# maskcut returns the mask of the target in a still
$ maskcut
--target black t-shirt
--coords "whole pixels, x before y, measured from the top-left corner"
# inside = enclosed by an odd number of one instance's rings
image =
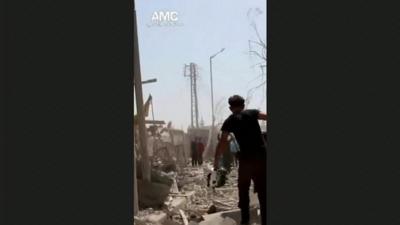
[[[244,110],[239,113],[231,114],[224,122],[222,126],[221,131],[226,132],[233,133],[239,145],[240,149],[239,155],[239,159],[255,159],[265,156],[265,148],[261,130],[258,120],[258,116],[261,111],[255,110]]]

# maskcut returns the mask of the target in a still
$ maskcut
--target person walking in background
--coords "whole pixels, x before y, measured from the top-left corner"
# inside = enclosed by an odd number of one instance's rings
[[[200,137],[197,139],[197,143],[198,157],[198,162],[200,166],[202,165],[203,161],[203,154],[205,147],[203,143],[201,138]]]
[[[192,166],[194,167],[198,165],[198,154],[197,149],[196,138],[194,138],[193,140],[192,138],[191,145],[191,150]]]

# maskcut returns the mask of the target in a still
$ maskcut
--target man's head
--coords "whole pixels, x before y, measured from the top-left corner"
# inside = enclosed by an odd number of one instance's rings
[[[229,98],[228,102],[230,106],[230,110],[234,113],[240,112],[244,109],[245,103],[244,105],[245,101],[242,96],[236,95],[234,95]]]

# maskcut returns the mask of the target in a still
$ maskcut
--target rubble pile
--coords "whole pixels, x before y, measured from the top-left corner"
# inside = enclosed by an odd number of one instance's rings
[[[212,170],[212,166],[211,162],[205,162],[202,166],[196,167],[189,165],[185,167],[176,169],[178,171],[170,170],[167,172],[160,170],[156,173],[161,177],[165,177],[173,181],[170,187],[169,192],[162,206],[156,209],[149,208],[141,210],[135,218],[135,225],[197,225],[218,224],[235,225],[240,211],[237,206],[238,201],[237,178],[237,170],[233,169],[229,175],[225,185],[214,189],[207,186],[207,176]],[[255,198],[254,194],[250,193],[251,205],[254,209],[257,204],[254,200]],[[232,216],[229,212],[233,212]]]
[[[192,211],[201,214],[207,214],[215,212],[237,209],[238,196],[237,191],[237,171],[233,170],[229,175],[227,182],[224,186],[220,188],[216,188],[214,190],[207,186],[207,174],[211,172],[211,163],[207,163],[199,168],[188,167],[184,169],[182,174],[179,174],[177,182],[179,186],[181,186],[183,191],[194,191],[193,200],[189,204],[188,208]],[[215,208],[215,210],[210,210],[210,208]]]

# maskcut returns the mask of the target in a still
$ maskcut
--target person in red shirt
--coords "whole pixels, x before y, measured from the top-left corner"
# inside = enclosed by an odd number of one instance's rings
[[[205,149],[205,147],[203,143],[201,138],[198,138],[197,141],[198,158],[198,160],[199,165],[202,165],[203,161],[203,153]]]
[[[193,140],[192,138],[191,145],[191,152],[192,166],[194,167],[198,165],[198,152],[197,147],[198,149],[197,144],[197,139],[196,136]]]

